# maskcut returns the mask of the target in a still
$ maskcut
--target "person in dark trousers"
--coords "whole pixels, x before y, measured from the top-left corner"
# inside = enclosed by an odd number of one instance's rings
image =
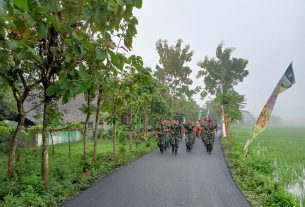
[[[178,154],[177,153],[178,149],[178,145],[180,137],[181,131],[181,127],[179,123],[180,122],[176,120],[172,120],[171,125],[171,130],[172,134],[171,139],[172,153]]]

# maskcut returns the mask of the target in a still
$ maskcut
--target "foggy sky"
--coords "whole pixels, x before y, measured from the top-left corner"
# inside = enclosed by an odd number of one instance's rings
[[[274,108],[273,114],[279,116],[286,122],[298,121],[305,126],[305,0],[299,0],[229,0],[143,0],[143,8],[134,12],[139,21],[138,32],[133,44],[133,53],[143,57],[145,65],[154,69],[158,61],[158,55],[155,48],[155,44],[158,39],[167,39],[171,46],[180,38],[195,52],[192,61],[189,65],[193,71],[192,78],[195,86],[200,85],[204,87],[203,81],[195,78],[197,71],[201,68],[197,66],[198,61],[203,60],[204,56],[215,57],[215,51],[218,44],[223,41],[226,47],[234,47],[233,57],[244,58],[249,61],[247,68],[251,74],[235,89],[246,97],[246,110],[257,116],[289,64],[292,60],[296,79],[296,84],[280,95]],[[194,98],[199,105],[205,105],[198,94]]]

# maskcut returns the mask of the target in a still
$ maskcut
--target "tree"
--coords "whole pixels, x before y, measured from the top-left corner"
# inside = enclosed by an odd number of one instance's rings
[[[97,98],[96,110],[95,115],[95,123],[93,135],[94,144],[92,160],[93,161],[93,165],[95,166],[97,162],[97,145],[98,140],[97,140],[99,135],[98,132],[99,132],[98,128],[100,121],[101,106],[102,104],[103,91],[102,87],[99,87]]]
[[[153,124],[156,128],[156,122],[159,123],[160,123],[160,121],[171,114],[171,107],[169,94],[169,90],[167,86],[163,85],[157,80],[156,81],[156,91],[154,96],[153,97],[151,105],[151,115],[153,123]]]
[[[171,109],[173,114],[183,114],[186,119],[189,119],[198,120],[201,115],[201,110],[197,103],[193,100],[192,99],[188,100],[184,98],[175,99],[173,105],[176,106]]]
[[[222,93],[218,93],[215,99],[215,101],[218,106],[219,109],[222,104],[229,118],[230,123],[231,122],[235,120],[241,120],[242,118],[242,113],[241,109],[244,108],[244,100],[245,102],[244,96],[237,93],[237,92],[232,90]]]
[[[49,125],[55,110],[51,104],[53,100],[59,100],[61,97],[65,101],[79,93],[78,87],[70,87],[77,85],[74,78],[86,71],[93,61],[92,54],[99,59],[104,59],[107,54],[113,55],[108,49],[112,47],[112,43],[111,34],[116,31],[120,31],[122,21],[126,26],[127,35],[124,38],[124,43],[128,49],[131,47],[132,39],[136,32],[135,26],[138,20],[133,16],[132,11],[134,7],[140,8],[142,4],[142,0],[126,1],[106,1],[84,0],[80,3],[78,0],[62,1],[29,1],[25,0],[23,1],[5,1],[4,6],[5,12],[1,13],[1,23],[4,29],[0,33],[4,39],[10,37],[9,46],[13,49],[18,49],[23,47],[27,54],[20,53],[22,60],[29,63],[35,64],[41,86],[43,93],[43,130],[42,137],[43,141],[42,150],[42,175],[46,189],[49,185],[48,150],[48,137]],[[63,78],[71,80],[65,84],[69,88],[64,88],[59,84]],[[87,90],[93,85],[89,82],[90,84],[81,86],[83,90]],[[96,42],[92,42],[90,34],[94,34],[97,40]]]
[[[0,79],[4,82],[0,85],[4,85],[10,89],[14,98],[17,107],[18,115],[18,124],[10,140],[9,145],[8,165],[7,174],[10,178],[14,173],[16,151],[18,143],[17,137],[19,136],[25,121],[26,113],[24,109],[24,104],[30,93],[38,84],[38,75],[34,68],[39,66],[36,61],[31,60],[35,55],[30,46],[24,43],[25,35],[23,36],[19,33],[22,29],[24,33],[29,32],[24,28],[22,22],[18,21],[18,18],[11,18],[7,15],[3,14],[0,18],[0,56],[1,60],[6,60],[0,62]],[[6,108],[10,109],[11,107]]]
[[[210,119],[214,120],[218,122],[221,122],[222,118],[221,117],[221,111],[219,105],[217,104],[215,99],[209,99],[211,100],[207,100],[205,104],[205,108],[207,113],[206,116],[207,117],[212,118]]]
[[[231,121],[237,119],[241,119],[241,111],[240,111],[242,104],[244,101],[244,96],[240,95],[235,91],[234,92],[234,87],[246,77],[250,73],[245,69],[249,61],[241,58],[231,58],[231,55],[235,48],[227,48],[223,49],[223,43],[218,45],[216,52],[216,58],[210,58],[206,56],[203,61],[199,61],[198,66],[202,68],[197,74],[197,78],[204,77],[205,88],[201,91],[201,96],[203,100],[207,94],[216,95],[216,102],[221,106],[226,106],[224,112],[228,113]]]
[[[162,119],[164,119],[170,112],[170,105],[168,101],[161,96],[158,96],[157,94],[152,97],[151,109],[150,113],[151,111],[150,117],[151,117],[150,121],[151,125],[155,127],[156,128]],[[157,89],[158,91],[158,88]]]
[[[126,87],[125,83],[121,82],[117,79],[111,84],[112,88],[110,92],[110,90],[107,91],[109,94],[107,101],[104,101],[104,107],[107,111],[109,113],[109,117],[107,119],[108,124],[112,124],[112,130],[113,150],[113,161],[116,161],[116,131],[117,123],[120,121],[119,116],[122,112],[123,108],[126,107],[127,103],[126,98],[127,100],[128,92],[128,87]]]
[[[156,80],[152,77],[150,68],[144,68],[143,70],[134,77],[137,81],[138,82],[137,87],[138,103],[140,106],[144,115],[144,136],[147,136],[148,131],[149,117],[149,116],[151,109],[153,99],[156,95],[156,91],[157,85]]]
[[[170,90],[171,100],[177,97],[185,97],[190,98],[195,92],[194,90],[190,90],[189,87],[193,82],[189,77],[192,71],[189,66],[184,65],[189,62],[190,62],[194,52],[189,50],[191,46],[187,45],[182,49],[182,41],[180,38],[174,46],[169,46],[166,40],[161,40],[161,39],[156,42],[156,49],[160,57],[159,62],[160,65],[157,65],[156,68],[157,69],[154,75],[162,84],[168,86]]]
[[[250,73],[245,69],[248,63],[247,59],[237,58],[231,58],[231,55],[235,48],[227,48],[223,49],[223,43],[218,45],[216,52],[216,57],[210,58],[206,56],[203,61],[198,62],[198,66],[202,68],[197,74],[197,78],[203,77],[204,79],[205,88],[201,93],[201,97],[204,98],[209,93],[213,95],[221,91],[221,86],[224,92],[229,90],[233,90],[236,85],[240,82],[242,82],[245,77]]]
[[[129,106],[130,102],[133,102],[137,94],[137,85],[143,84],[151,75],[148,70],[143,67],[143,61],[141,57],[132,55],[126,59],[125,58],[126,64],[121,65],[119,64],[113,66],[119,67],[121,72],[112,77],[109,81],[108,88],[104,92],[107,99],[103,101],[102,109],[108,112],[109,116],[107,119],[108,123],[112,125],[113,152],[113,160],[116,161],[116,131],[117,125],[120,121],[120,116],[124,114]]]

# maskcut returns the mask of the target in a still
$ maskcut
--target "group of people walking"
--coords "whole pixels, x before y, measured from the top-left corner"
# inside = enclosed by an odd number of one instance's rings
[[[160,128],[157,128],[156,131],[158,142],[158,147],[160,148],[160,152],[162,153],[171,146],[172,153],[177,154],[178,150],[178,145],[180,140],[185,139],[186,150],[191,151],[193,147],[196,138],[201,139],[206,149],[209,154],[213,151],[213,145],[215,138],[215,134],[217,130],[217,123],[210,119],[205,119],[197,121],[192,120],[188,120],[184,123],[181,121],[173,119],[174,120],[163,120],[160,124]]]

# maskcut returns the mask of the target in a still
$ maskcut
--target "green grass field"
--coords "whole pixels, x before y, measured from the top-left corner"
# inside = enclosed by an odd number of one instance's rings
[[[250,147],[250,155],[262,160],[262,162],[267,159],[272,160],[272,177],[282,186],[287,190],[289,186],[289,191],[300,198],[304,197],[305,190],[303,188],[305,180],[305,127],[292,127],[282,126],[280,127],[268,127],[262,134],[258,136],[256,140]],[[252,127],[242,126],[234,126],[231,130],[234,141],[242,147],[248,138],[251,132]]]
[[[83,163],[82,159],[83,147],[82,142],[78,142],[72,143],[71,154],[70,159],[68,152],[68,144],[62,144],[54,145],[54,154],[52,154],[52,146],[49,147],[49,162],[50,186],[48,191],[44,190],[42,180],[40,176],[41,162],[41,150],[39,147],[28,149],[18,149],[18,156],[14,178],[6,179],[7,156],[0,152],[0,206],[6,207],[17,206],[55,206],[59,203],[77,192],[86,188],[93,182],[100,177],[108,174],[114,169],[127,163],[156,148],[156,143],[153,138],[151,140],[141,141],[137,141],[138,149],[135,142],[130,142],[132,145],[132,151],[130,151],[130,146],[128,140],[125,145],[117,143],[117,162],[112,161],[112,140],[99,140],[98,144],[97,159],[97,166],[90,166],[90,175],[83,174],[82,169]],[[93,142],[89,141],[88,145],[89,153],[88,163],[91,163],[93,147]]]

